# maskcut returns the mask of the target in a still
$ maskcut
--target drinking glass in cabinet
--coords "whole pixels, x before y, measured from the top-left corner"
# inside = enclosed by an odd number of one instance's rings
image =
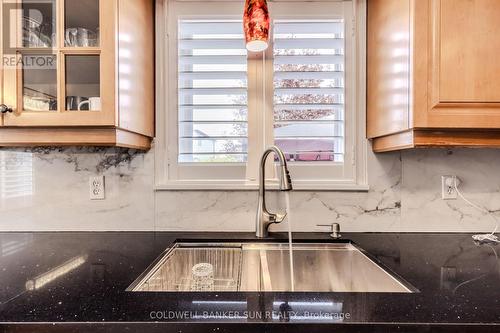
[[[66,47],[99,47],[99,0],[65,0],[65,23],[64,38]]]
[[[97,55],[68,55],[65,57],[66,81],[66,110],[73,111],[101,111],[100,83],[100,57]]]
[[[27,48],[48,48],[56,46],[56,0],[43,0],[39,1],[21,1],[22,25],[22,47]]]
[[[28,111],[57,111],[57,56],[44,54],[22,54],[22,78],[23,110]]]

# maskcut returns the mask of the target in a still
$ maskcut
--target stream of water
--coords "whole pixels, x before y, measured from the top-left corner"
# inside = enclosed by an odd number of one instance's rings
[[[293,257],[292,226],[292,217],[290,199],[290,191],[286,192],[285,191],[286,201],[287,220],[288,224],[288,237],[289,249],[290,271],[291,291],[294,291],[294,268]]]

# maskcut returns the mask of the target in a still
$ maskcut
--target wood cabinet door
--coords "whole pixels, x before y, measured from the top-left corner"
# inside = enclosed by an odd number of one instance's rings
[[[429,14],[426,18],[422,17],[416,21],[428,20],[428,37],[428,72],[427,109],[424,125],[429,127],[486,128],[500,128],[500,0],[428,0],[426,1],[416,1],[417,6],[428,6],[427,10]],[[423,10],[417,10],[415,14],[423,13]],[[416,81],[415,85],[423,83]]]
[[[8,38],[8,52],[4,52],[3,85],[3,95],[4,103],[13,108],[15,112],[4,115],[4,126],[115,126],[117,121],[115,95],[115,68],[116,21],[117,9],[116,0],[60,0],[28,1],[19,0],[15,2],[3,0],[4,18],[10,22],[2,27],[8,26],[8,31],[4,31],[2,39]]]

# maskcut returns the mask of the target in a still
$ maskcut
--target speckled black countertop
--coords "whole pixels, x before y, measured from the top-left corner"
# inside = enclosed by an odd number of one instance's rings
[[[0,332],[211,332],[269,332],[283,330],[286,326],[286,332],[428,332],[500,332],[500,261],[497,255],[500,245],[475,245],[469,234],[415,234],[359,233],[345,234],[344,238],[352,240],[385,266],[401,276],[418,289],[418,293],[267,293],[245,292],[210,293],[147,293],[127,292],[126,288],[166,249],[176,240],[233,240],[254,239],[250,233],[184,233],[124,232],[120,233],[0,233]],[[84,258],[83,263],[78,263],[76,268],[36,290],[26,291],[26,282],[76,258]],[[285,319],[280,314],[280,306],[286,302],[298,313],[295,317]],[[328,239],[328,234],[294,234],[295,239]],[[323,315],[340,311],[350,315],[340,319]],[[259,316],[251,314],[268,312],[275,315]],[[278,234],[275,239],[285,240],[285,236]]]

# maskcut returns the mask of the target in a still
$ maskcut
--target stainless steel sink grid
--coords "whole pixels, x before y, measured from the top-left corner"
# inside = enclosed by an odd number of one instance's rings
[[[210,263],[214,269],[214,291],[291,291],[290,261],[288,243],[242,243],[177,243],[146,270],[127,290],[132,291],[153,291],[157,292],[194,291],[192,287],[192,266],[201,263]],[[294,243],[293,247],[294,275],[294,291],[303,292],[387,292],[408,293],[417,291],[412,286],[391,274],[368,257],[364,252],[352,243]]]
[[[197,244],[177,244],[169,251],[152,267],[133,291],[197,291],[192,289],[193,284],[192,273],[192,269],[196,264],[203,263],[208,263],[212,265],[214,269],[214,290],[219,291],[236,291],[239,289],[237,284],[240,280],[241,264],[241,246],[237,246],[226,245],[222,246]]]

